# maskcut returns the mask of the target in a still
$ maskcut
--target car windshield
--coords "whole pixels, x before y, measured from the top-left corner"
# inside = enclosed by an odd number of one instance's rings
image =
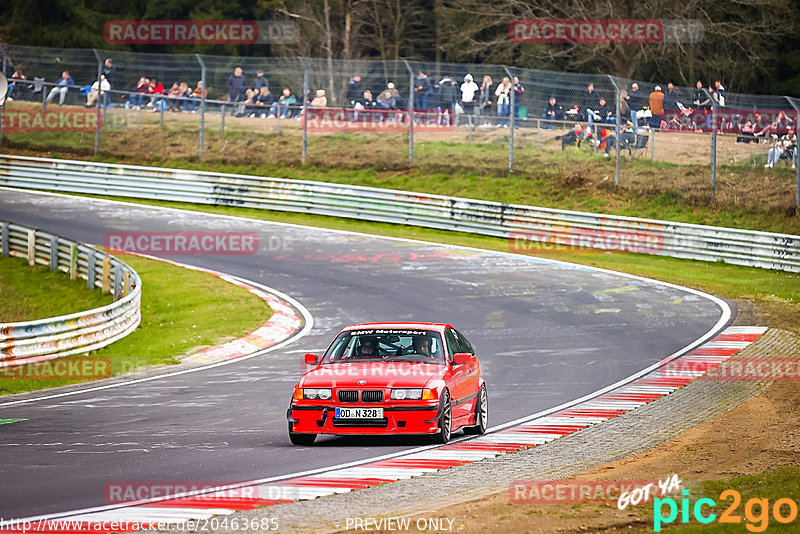
[[[373,361],[398,361],[440,364],[446,364],[441,335],[437,332],[425,330],[401,329],[365,329],[341,332],[327,350],[321,363],[339,363]]]

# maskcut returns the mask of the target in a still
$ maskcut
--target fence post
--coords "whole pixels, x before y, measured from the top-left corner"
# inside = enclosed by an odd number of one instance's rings
[[[110,282],[109,278],[110,272],[110,258],[106,255],[103,260],[102,277],[102,292],[107,294],[110,290]]]
[[[616,103],[615,107],[616,111],[615,125],[616,145],[616,153],[615,174],[614,181],[615,185],[619,185],[620,169],[620,153],[621,131],[621,112],[620,108],[621,104],[621,90],[620,88],[611,75],[607,75],[615,89],[615,97]]]
[[[536,124],[537,132],[536,143],[536,147],[538,151],[540,148],[540,143],[541,123],[541,119],[537,117]]]
[[[414,138],[414,109],[415,105],[414,98],[414,74],[407,60],[404,59],[403,62],[408,70],[410,83],[408,106],[410,119],[409,130],[409,165],[413,166]]]
[[[0,54],[2,54],[2,63],[0,63],[0,66],[4,75],[9,70],[8,66],[10,62],[6,53],[4,46],[0,43]],[[0,106],[0,144],[2,144],[3,138],[3,132],[5,120],[5,105],[6,97],[3,100],[2,106]]]
[[[76,243],[72,243],[70,250],[69,273],[69,277],[72,281],[77,278],[78,270],[78,247]]]
[[[308,104],[306,96],[308,92],[308,86],[309,82],[308,77],[308,70],[302,57],[298,57],[304,72],[303,77],[303,93],[301,97],[302,99],[302,152],[301,163],[305,165],[307,158],[307,126],[308,122],[307,117],[307,106]]]
[[[50,241],[50,271],[56,271],[58,268],[58,250],[59,236],[53,236]]]
[[[87,256],[87,289],[95,289],[95,258],[96,252],[91,248]]]
[[[655,145],[655,141],[656,131],[655,129],[651,129],[651,162],[654,161]]]
[[[29,266],[35,266],[35,255],[36,233],[36,229],[30,229],[27,233],[27,257]]]
[[[508,167],[509,171],[513,171],[514,155],[515,121],[516,117],[515,108],[516,98],[514,86],[514,77],[506,66],[502,66],[509,77],[512,89],[510,93],[510,107],[509,112],[510,120],[509,131],[510,129],[509,142],[509,160]]]
[[[712,190],[711,192],[712,196],[712,202],[716,201],[716,151],[717,143],[716,120],[716,116],[717,106],[715,101],[711,94],[707,90],[706,88],[702,88],[711,103],[712,109],[711,139],[710,150],[710,155]]]
[[[202,161],[204,153],[204,143],[205,123],[206,101],[207,86],[206,83],[206,67],[199,54],[194,54],[201,67],[201,80],[202,84],[201,101],[200,108],[201,106],[201,117],[199,139],[199,149],[198,156],[200,161]]]
[[[5,257],[9,256],[9,222],[2,222],[0,225],[0,253]]]
[[[795,209],[796,215],[800,215],[800,163],[800,146],[795,146],[794,158],[793,162],[795,166],[796,174]],[[797,113],[796,125],[800,125],[800,107],[795,102],[793,98],[785,97]]]
[[[100,105],[102,100],[101,87],[101,78],[103,61],[97,50],[93,48],[93,52],[97,60],[98,64],[97,72],[98,94],[96,104],[95,104],[97,116],[94,145],[94,155],[97,155],[99,150],[99,143],[101,123],[100,118]]]
[[[119,263],[115,263],[114,268],[113,285],[113,297],[116,302],[120,297],[122,280],[121,273],[121,267]]]
[[[221,104],[221,124],[220,137],[224,136],[225,124],[225,116],[226,114],[225,103]]]

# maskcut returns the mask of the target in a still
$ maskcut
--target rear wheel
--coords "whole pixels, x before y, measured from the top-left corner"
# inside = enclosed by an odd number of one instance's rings
[[[313,444],[317,436],[316,434],[296,433],[292,431],[292,424],[290,421],[289,426],[289,435],[291,443],[295,445],[304,445],[309,446]]]
[[[479,392],[475,408],[475,424],[476,425],[464,428],[464,433],[473,435],[478,434],[480,435],[485,434],[487,425],[488,415],[488,398],[485,385],[482,386]]]
[[[446,389],[443,393],[440,403],[439,432],[433,435],[432,440],[434,443],[441,444],[447,443],[450,439],[452,431],[452,409],[449,392]]]

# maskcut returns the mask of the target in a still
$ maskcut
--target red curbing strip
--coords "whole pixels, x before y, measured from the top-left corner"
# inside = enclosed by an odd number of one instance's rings
[[[277,482],[275,485],[306,486],[319,487],[365,488],[368,487],[396,481],[396,479],[354,478],[331,478],[321,477],[317,478],[307,477],[301,477],[294,479],[290,479]]]
[[[445,460],[405,459],[390,459],[367,464],[363,467],[390,468],[429,468],[446,469],[452,467],[456,467],[470,462],[466,460]]]
[[[249,510],[261,507],[273,506],[277,504],[295,502],[290,499],[262,499],[258,498],[248,499],[244,498],[236,499],[211,497],[209,498],[189,498],[155,502],[147,505],[155,507],[181,507],[204,508],[226,508],[240,510]]]
[[[713,339],[716,341],[733,341],[750,342],[754,342],[758,340],[763,334],[721,334]]]
[[[734,355],[743,349],[735,348],[705,348],[701,347],[696,349],[689,353],[689,355],[698,355],[721,356],[725,356],[729,357]]]

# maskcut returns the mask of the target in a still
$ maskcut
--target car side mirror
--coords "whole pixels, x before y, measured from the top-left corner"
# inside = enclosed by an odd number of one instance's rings
[[[453,361],[455,365],[461,365],[469,363],[473,357],[471,353],[458,353],[453,356]]]
[[[304,357],[304,363],[308,365],[316,365],[317,361],[317,355],[312,353],[306,353]]]

